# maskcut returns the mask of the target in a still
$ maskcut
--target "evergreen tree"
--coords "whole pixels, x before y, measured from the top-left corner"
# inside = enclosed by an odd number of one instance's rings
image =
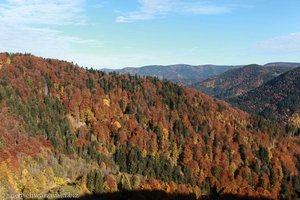
[[[94,188],[94,193],[99,194],[103,192],[103,177],[100,170],[97,170],[95,173]]]

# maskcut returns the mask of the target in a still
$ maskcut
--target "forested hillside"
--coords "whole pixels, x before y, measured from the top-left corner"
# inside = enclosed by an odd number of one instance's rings
[[[237,98],[230,99],[230,102],[244,110],[253,113],[260,114],[266,118],[271,119],[278,121],[283,121],[286,123],[293,124],[298,127],[300,127],[300,107],[299,109],[300,101],[300,67],[295,69],[287,72],[278,77],[273,79],[254,90],[250,91],[247,93]]]
[[[295,198],[300,188],[300,159],[299,136],[292,136],[285,126],[252,116],[240,110],[230,107],[227,103],[212,98],[195,90],[180,86],[167,81],[162,81],[157,78],[120,75],[113,73],[107,74],[97,70],[81,68],[74,64],[59,60],[45,59],[30,55],[2,53],[0,59],[0,193],[54,193],[71,192],[79,195],[130,190],[160,190],[170,193],[191,194],[198,198],[204,195],[211,195],[218,191],[228,194],[252,197],[281,198]]]
[[[258,87],[270,80],[294,68],[294,65],[289,65],[282,63],[281,65],[280,63],[276,64],[267,64],[266,66],[254,65],[248,65],[241,68],[236,69],[232,69],[221,74],[203,81],[198,82],[191,85],[191,87],[195,88],[211,96],[222,99],[227,99],[245,94],[245,93]]]

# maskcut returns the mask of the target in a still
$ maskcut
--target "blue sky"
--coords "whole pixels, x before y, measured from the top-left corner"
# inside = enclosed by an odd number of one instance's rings
[[[75,62],[84,66],[98,68],[108,68],[135,67],[156,64],[175,64],[179,63],[194,64],[242,64],[257,63],[262,64],[275,61],[281,61],[300,62],[300,0],[294,0],[190,0],[47,0],[0,0],[0,51],[15,52],[26,52],[45,57],[57,58]]]

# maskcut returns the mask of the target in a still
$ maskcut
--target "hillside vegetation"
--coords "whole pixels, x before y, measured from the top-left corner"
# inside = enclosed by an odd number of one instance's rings
[[[222,99],[227,99],[245,94],[249,91],[254,89],[262,85],[268,81],[294,68],[294,66],[290,65],[270,64],[265,65],[267,66],[253,65],[248,65],[244,67],[236,69],[232,69],[221,74],[213,77],[206,80],[195,83],[190,86],[193,87],[211,96]]]
[[[211,195],[216,191],[244,196],[276,198],[296,198],[296,193],[300,188],[300,159],[299,136],[292,136],[286,128],[231,107],[227,103],[212,98],[195,90],[150,77],[141,78],[137,76],[109,74],[94,69],[84,69],[68,62],[20,54],[0,54],[0,184],[0,194],[9,193],[56,193],[71,192],[78,195],[131,190],[160,190],[170,193],[193,194],[197,197],[204,195]]]
[[[237,98],[230,99],[230,102],[244,110],[253,113],[260,114],[266,118],[291,124],[293,124],[298,127],[300,127],[300,107],[299,109],[300,101],[300,68],[296,68],[283,74],[278,77],[273,79],[259,87]]]

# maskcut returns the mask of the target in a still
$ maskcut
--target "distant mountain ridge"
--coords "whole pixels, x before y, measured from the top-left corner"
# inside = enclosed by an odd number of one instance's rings
[[[299,64],[281,63],[271,63],[263,66],[254,64],[245,66],[240,68],[234,69],[229,70],[219,75],[213,77],[206,80],[195,83],[190,86],[193,87],[211,96],[222,99],[226,99],[242,95],[249,91],[258,87],[270,80],[288,71],[293,69],[295,67]]]
[[[291,67],[295,68],[296,67],[300,67],[300,63],[294,62],[271,62],[273,63],[268,63],[263,66],[268,67],[279,67],[277,66],[286,67]]]
[[[132,75],[149,76],[156,77],[160,79],[165,79],[170,80],[177,83],[181,83],[186,85],[191,84],[200,80],[204,80],[208,78],[222,73],[230,69],[242,67],[238,65],[237,66],[231,65],[196,65],[178,64],[173,65],[154,65],[146,66],[138,68],[128,67],[121,69],[102,69],[102,71],[109,72],[115,71],[121,74],[126,74],[128,73]]]
[[[229,102],[248,112],[252,113],[259,114],[269,119],[280,121],[288,122],[295,125],[299,127],[300,125],[300,85],[300,66],[279,76],[271,80],[257,88],[241,96],[235,98],[229,99]]]
[[[117,72],[121,74],[127,74],[143,76],[149,76],[156,77],[160,79],[166,79],[176,83],[179,83],[184,85],[191,86],[197,88],[194,84],[199,84],[199,82],[204,81],[215,76],[217,76],[229,70],[233,70],[241,68],[248,65],[215,65],[211,64],[201,65],[176,64],[175,64],[173,65],[151,65],[140,67],[127,67],[120,69],[112,69],[104,68],[100,71],[109,72]],[[300,67],[300,63],[286,62],[274,62],[263,65],[263,67],[268,68],[275,68],[284,71],[288,68],[289,70],[296,67]]]

